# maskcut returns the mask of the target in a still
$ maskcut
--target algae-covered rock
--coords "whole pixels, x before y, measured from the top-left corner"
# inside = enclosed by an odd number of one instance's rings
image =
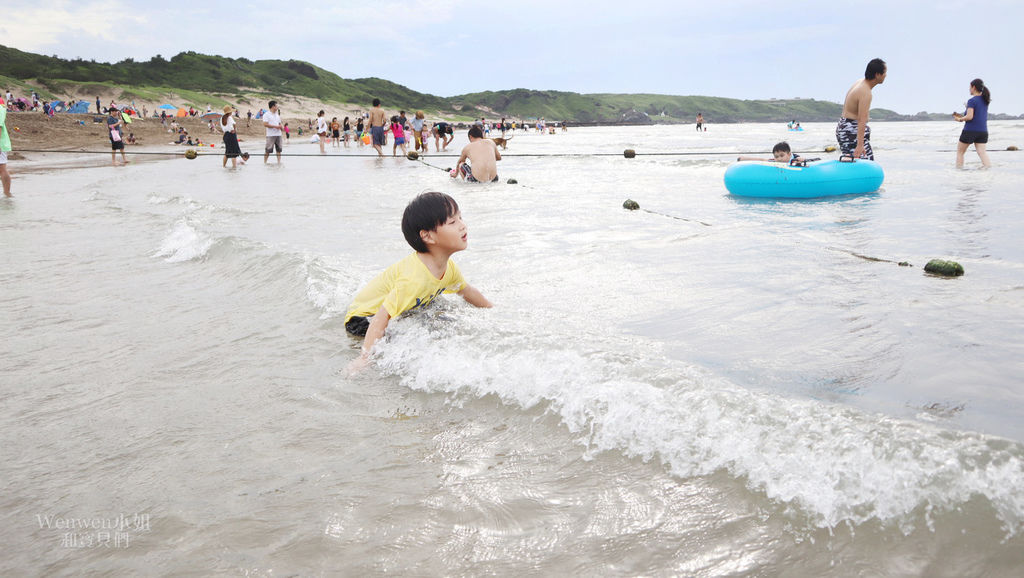
[[[636,154],[635,150],[633,149],[625,149],[623,154],[625,158],[635,158]]]
[[[186,159],[190,160],[194,159],[198,156],[196,150],[192,149],[187,149],[189,150],[186,150],[184,155]]]
[[[407,158],[410,160],[417,160],[419,157],[419,153],[416,151],[409,151],[407,154]]]
[[[635,201],[631,199],[626,199],[623,204],[623,208],[630,210],[637,210],[640,208],[639,204]]]
[[[952,277],[957,276],[961,276],[965,273],[962,265],[955,261],[938,259],[932,259],[925,265],[924,270],[929,273],[939,275]]]

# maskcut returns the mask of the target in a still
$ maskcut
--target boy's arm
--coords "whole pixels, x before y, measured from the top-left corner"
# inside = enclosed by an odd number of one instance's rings
[[[854,153],[854,157],[859,159],[864,155],[865,149],[865,136],[866,128],[869,118],[869,113],[872,96],[870,89],[865,96],[861,97],[858,103],[857,122],[858,120],[857,131],[857,139]]]
[[[368,357],[375,343],[383,336],[391,317],[387,310],[382,306],[372,318],[364,338],[364,342],[362,348],[362,358]]]
[[[465,147],[455,165],[455,168],[450,172],[450,176],[455,179],[460,173],[460,168],[466,160],[468,156]]]
[[[494,306],[492,304],[487,298],[483,296],[481,292],[475,288],[467,284],[461,290],[456,293],[463,297],[465,301],[477,307],[486,308],[490,308]]]

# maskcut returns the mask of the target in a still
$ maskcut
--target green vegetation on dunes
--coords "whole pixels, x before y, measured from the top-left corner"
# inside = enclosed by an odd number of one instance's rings
[[[252,60],[184,52],[166,60],[160,54],[143,63],[128,59],[114,64],[39,55],[0,45],[0,81],[20,94],[36,88],[42,98],[54,98],[58,93],[92,101],[98,88],[114,89],[122,100],[166,101],[173,95],[174,103],[204,108],[208,104],[219,107],[227,103],[251,103],[290,95],[364,108],[375,98],[380,98],[389,110],[402,109],[459,119],[506,117],[580,123],[693,123],[698,111],[711,123],[748,122],[833,121],[842,113],[839,103],[809,99],[767,100],[744,100],[703,96],[680,96],[649,94],[591,94],[523,89],[483,92],[447,97],[425,94],[380,78],[346,79],[307,62],[292,60]],[[910,116],[875,108],[871,113],[873,120],[920,120],[945,119],[949,116],[920,113]]]

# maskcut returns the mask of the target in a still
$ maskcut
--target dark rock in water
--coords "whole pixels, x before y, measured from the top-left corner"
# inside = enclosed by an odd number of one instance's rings
[[[961,276],[965,273],[962,265],[954,261],[937,259],[933,259],[925,265],[924,269],[926,272],[938,275],[954,277],[955,276]]]
[[[419,153],[416,151],[409,151],[407,154],[407,158],[410,160],[417,160],[419,157]]]
[[[625,149],[623,154],[625,158],[635,158],[636,154],[635,150],[633,149]]]
[[[1006,150],[1009,151],[1017,151],[1020,149],[1015,145],[1009,145]]]
[[[627,199],[623,204],[623,208],[630,210],[637,210],[640,208],[639,204],[635,201],[631,199]]]
[[[653,124],[653,121],[647,113],[633,109],[622,113],[619,119],[620,122],[626,124]]]
[[[509,178],[507,181],[507,184],[518,184],[518,182],[517,180],[513,178]]]
[[[898,263],[898,266],[903,267],[912,267],[913,265],[908,262],[904,261]]]
[[[190,160],[194,159],[198,156],[196,150],[192,149],[187,149],[189,150],[186,150],[184,155],[186,159]]]

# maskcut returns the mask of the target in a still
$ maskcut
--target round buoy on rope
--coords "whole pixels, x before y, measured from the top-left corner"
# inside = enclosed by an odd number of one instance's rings
[[[406,156],[407,156],[408,160],[414,160],[412,161],[418,160],[420,154],[416,151],[409,151]]]
[[[837,149],[837,147],[833,145],[829,145],[824,147],[824,151],[828,153],[835,152]]]
[[[964,268],[957,262],[949,260],[936,259],[932,259],[924,267],[925,272],[937,275],[952,277],[964,275]]]
[[[1014,145],[1009,145],[1006,150],[1009,151],[1017,151],[1019,150],[1018,146]]]
[[[626,199],[623,204],[623,208],[630,210],[637,210],[640,208],[639,203],[631,199]]]
[[[623,154],[625,158],[635,158],[636,154],[635,150],[633,149],[625,149]]]
[[[518,181],[514,178],[510,178],[507,180],[507,184],[518,184]]]
[[[184,155],[186,159],[190,160],[194,159],[198,156],[196,150],[192,149],[187,149],[189,150],[186,150]]]

